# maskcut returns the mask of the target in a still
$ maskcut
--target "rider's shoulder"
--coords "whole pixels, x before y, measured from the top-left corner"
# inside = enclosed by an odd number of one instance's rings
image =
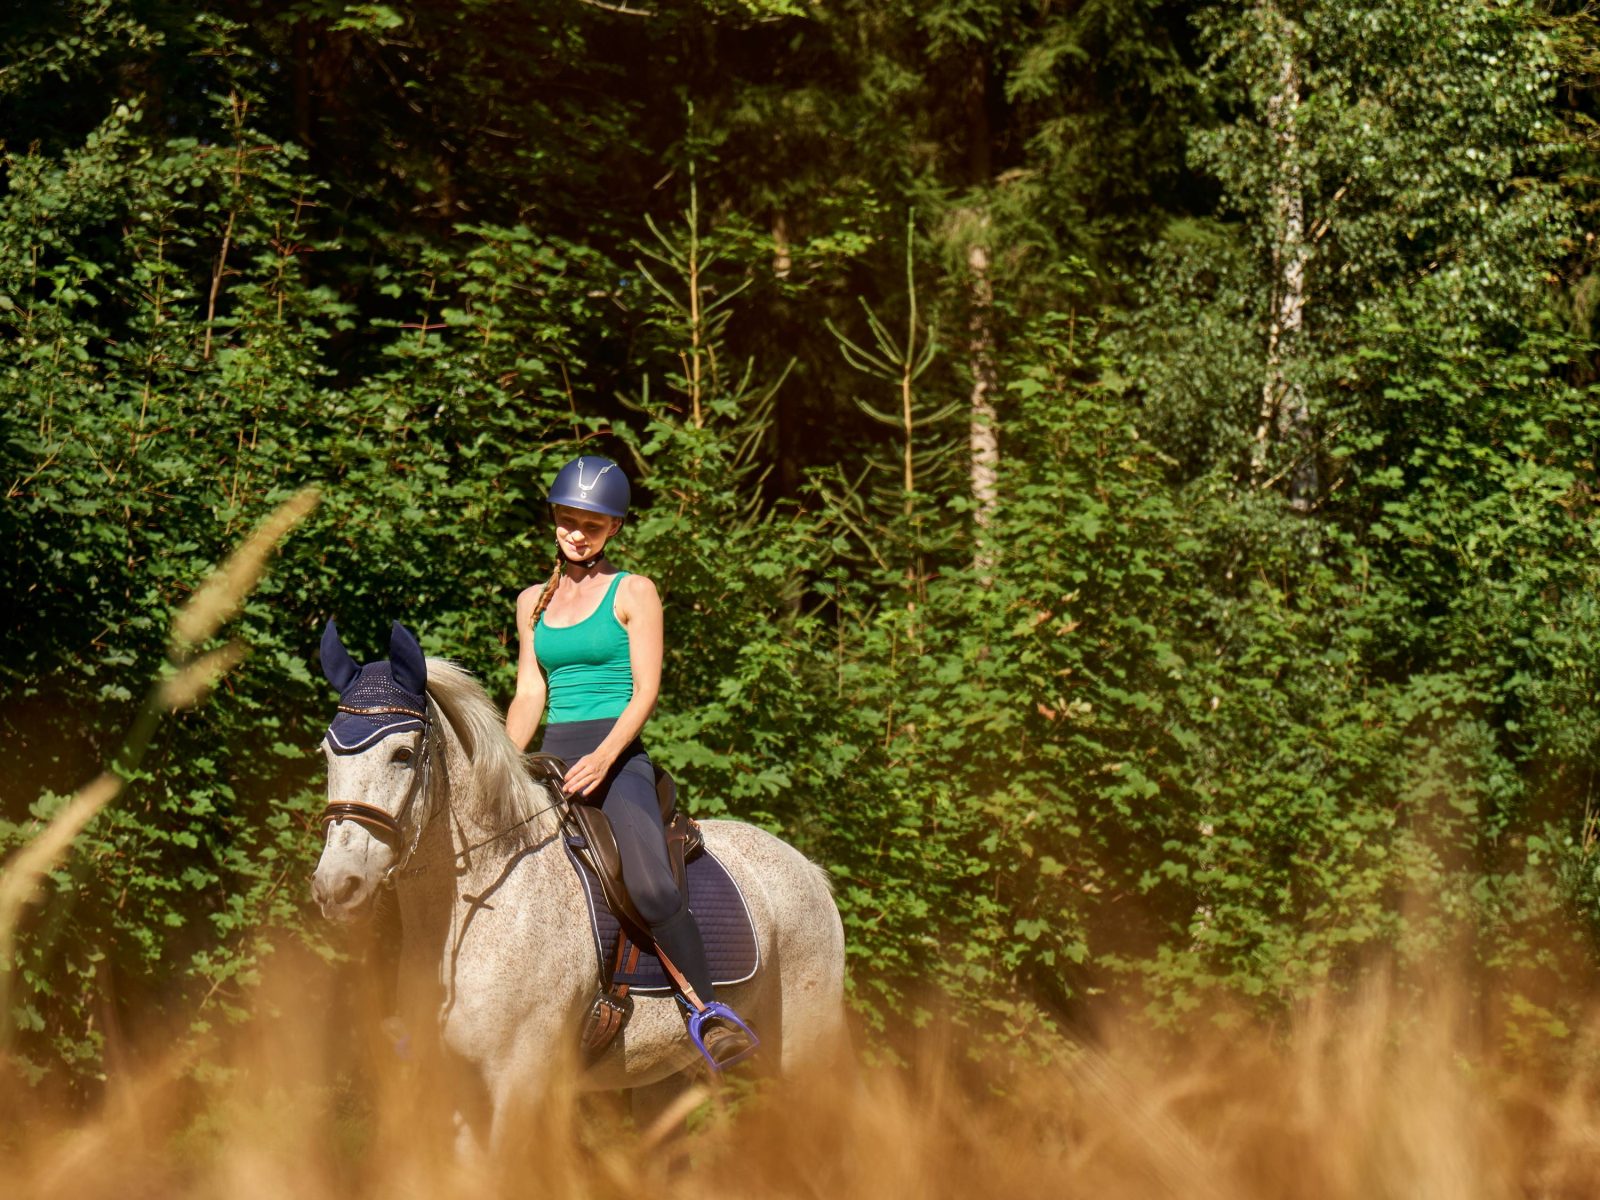
[[[619,589],[623,591],[629,591],[639,594],[649,593],[653,594],[657,591],[655,583],[648,575],[632,572],[627,572],[619,585]]]
[[[522,589],[517,596],[517,606],[519,610],[529,608],[536,603],[543,588],[543,584],[535,584]]]
[[[659,603],[659,596],[655,583],[649,576],[629,572],[618,585],[619,598],[625,602],[646,602],[653,600]]]

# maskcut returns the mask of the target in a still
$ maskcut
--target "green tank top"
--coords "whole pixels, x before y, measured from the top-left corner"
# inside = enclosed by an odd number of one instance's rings
[[[618,717],[632,698],[633,688],[628,632],[614,614],[614,599],[618,586],[628,572],[618,572],[595,611],[582,621],[570,626],[554,627],[547,624],[542,613],[533,633],[536,659],[547,676],[549,697],[546,719],[549,724]]]

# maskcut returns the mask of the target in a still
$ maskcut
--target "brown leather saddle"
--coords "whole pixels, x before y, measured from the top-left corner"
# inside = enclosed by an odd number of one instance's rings
[[[598,876],[606,902],[629,933],[649,944],[648,926],[637,910],[627,892],[614,833],[602,810],[578,797],[568,797],[564,820],[570,833],[576,834],[583,844],[573,846]],[[678,809],[676,783],[662,767],[655,766],[656,790],[667,842],[668,857],[674,880],[680,891],[685,887],[687,861],[704,846],[697,825]],[[531,773],[549,786],[561,791],[567,765],[555,755],[533,754],[527,759]]]
[[[622,871],[620,854],[610,822],[599,807],[568,795],[563,818],[571,847],[595,873],[608,906],[623,928],[612,963],[601,965],[601,989],[584,1024],[582,1047],[589,1056],[597,1055],[617,1035],[631,1014],[632,1004],[627,985],[613,982],[618,970],[631,970],[637,962],[640,946],[652,946],[649,929],[628,894]],[[663,768],[655,766],[656,792],[666,837],[669,865],[680,893],[686,889],[686,863],[704,848],[699,826],[677,807],[677,784]],[[553,755],[537,753],[527,757],[529,773],[563,796],[567,763]]]

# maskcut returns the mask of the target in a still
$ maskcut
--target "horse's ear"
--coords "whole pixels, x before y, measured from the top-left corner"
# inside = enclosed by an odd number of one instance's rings
[[[339,636],[334,620],[329,618],[321,640],[321,664],[325,676],[336,691],[342,694],[359,675],[360,669],[345,649]]]
[[[408,692],[420,695],[426,691],[427,675],[425,657],[415,636],[396,620],[392,626],[390,649],[391,677],[396,684]]]

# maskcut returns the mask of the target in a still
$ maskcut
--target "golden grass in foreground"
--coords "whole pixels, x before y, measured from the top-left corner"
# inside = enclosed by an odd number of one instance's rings
[[[559,1096],[526,1117],[500,1161],[470,1170],[454,1161],[439,1088],[379,1054],[350,1081],[349,1033],[315,1012],[264,1025],[221,1055],[232,1069],[225,1082],[199,1088],[177,1062],[116,1081],[100,1111],[75,1123],[51,1123],[28,1111],[26,1094],[6,1087],[0,1108],[0,1190],[12,1196],[370,1197],[611,1196],[1082,1196],[1105,1200],[1134,1197],[1467,1200],[1495,1197],[1600,1197],[1600,1020],[1573,1036],[1568,1064],[1542,1080],[1475,1043],[1452,994],[1440,992],[1422,1004],[1401,1004],[1393,989],[1375,986],[1357,1001],[1310,1006],[1281,1036],[1251,1029],[1205,1034],[1157,1053],[1143,1038],[1112,1033],[1065,1065],[1014,1067],[1001,1078],[976,1078],[956,1046],[930,1037],[915,1068],[765,1083],[737,1104],[702,1107],[694,1131],[650,1152],[612,1101]]]

